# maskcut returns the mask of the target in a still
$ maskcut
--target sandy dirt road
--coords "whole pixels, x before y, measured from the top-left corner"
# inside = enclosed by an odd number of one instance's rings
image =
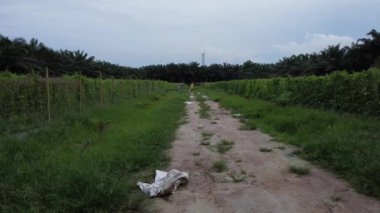
[[[290,154],[294,152],[296,148],[280,143],[275,142],[271,137],[257,130],[241,130],[242,125],[238,118],[234,118],[229,111],[221,108],[218,103],[211,101],[205,102],[211,107],[209,119],[201,119],[199,115],[199,105],[196,101],[187,106],[187,123],[181,125],[177,132],[177,137],[170,151],[172,162],[168,169],[173,168],[190,173],[190,182],[172,195],[164,198],[158,198],[154,200],[154,212],[192,212],[196,213],[209,212],[287,212],[291,213],[322,212],[380,212],[380,201],[357,193],[346,183],[333,175]],[[300,176],[288,171],[291,164],[297,164],[308,165],[311,169],[308,175]],[[217,152],[214,146],[222,140],[234,142],[232,149],[223,154]],[[213,162],[224,159],[228,167],[227,171],[218,173],[213,168]],[[270,148],[272,152],[261,152],[260,148]]]

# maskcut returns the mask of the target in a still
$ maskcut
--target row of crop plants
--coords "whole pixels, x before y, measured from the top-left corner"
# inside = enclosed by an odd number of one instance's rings
[[[380,116],[380,69],[371,69],[364,72],[350,74],[346,72],[336,72],[329,75],[323,76],[291,77],[266,79],[238,80],[210,83],[206,85],[210,88],[215,88],[247,97],[255,97],[277,103],[283,105],[301,105],[309,107],[340,111],[364,115],[375,116]]]
[[[59,116],[63,113],[75,111],[80,112],[87,109],[95,107],[101,107],[154,92],[161,93],[173,89],[173,85],[167,82],[162,81],[144,80],[134,80],[104,79],[100,78],[94,79],[78,75],[72,76],[65,76],[62,78],[43,78],[33,75],[16,76],[3,74],[0,78],[0,129],[2,132],[7,131],[18,131],[36,126],[36,124],[47,122]]]

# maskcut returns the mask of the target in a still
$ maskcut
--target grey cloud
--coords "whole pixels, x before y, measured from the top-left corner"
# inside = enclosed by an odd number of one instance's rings
[[[272,62],[295,51],[289,50],[304,47],[302,51],[314,50],[307,47],[307,42],[304,37],[309,31],[311,35],[317,34],[346,36],[355,39],[361,37],[372,28],[380,28],[380,18],[377,14],[380,9],[380,3],[376,0],[310,0],[306,1],[286,0],[268,0],[264,1],[252,0],[141,0],[68,0],[62,1],[40,0],[27,1],[17,0],[1,0],[0,5],[0,25],[2,34],[13,37],[36,37],[51,47],[66,49],[81,49],[86,51],[97,58],[124,65],[137,66],[158,63],[200,61],[200,54],[205,50],[208,63],[220,63],[224,62],[241,63],[249,59],[260,62]]]
[[[293,41],[286,44],[279,45],[275,45],[274,48],[278,50],[287,54],[300,54],[307,53],[318,52],[324,49],[330,45],[335,45],[340,44],[341,46],[342,47],[351,45],[356,40],[351,37],[347,36],[343,36],[328,34],[315,34],[307,33],[305,36],[305,40],[302,42],[297,42]]]

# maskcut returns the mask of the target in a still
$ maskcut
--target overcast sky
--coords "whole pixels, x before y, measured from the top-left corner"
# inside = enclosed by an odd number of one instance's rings
[[[136,67],[149,64],[184,63],[194,61],[201,62],[201,52],[206,52],[206,63],[242,63],[247,60],[266,63],[275,62],[285,56],[301,53],[317,52],[332,44],[348,45],[360,38],[372,29],[380,30],[380,0],[374,0],[184,0],[21,0],[0,0],[0,33],[11,38],[22,37],[27,39],[36,38],[55,49],[83,50],[98,59],[124,65]]]

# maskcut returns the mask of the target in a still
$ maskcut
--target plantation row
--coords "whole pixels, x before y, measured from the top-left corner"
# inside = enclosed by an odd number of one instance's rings
[[[260,79],[252,80],[240,80],[211,83],[207,84],[208,87],[221,89],[228,92],[238,94],[247,97],[255,97],[277,103],[283,105],[301,105],[311,107],[327,109],[359,114],[368,115],[380,116],[380,69],[372,69],[365,72],[350,74],[343,72],[338,72],[325,76],[319,77],[315,76],[291,78],[290,77],[284,78]]]
[[[100,107],[153,92],[163,92],[173,88],[172,84],[163,81],[135,80],[93,79],[84,77],[79,75],[71,76],[65,76],[62,78],[41,78],[37,76],[28,75],[24,76],[0,77],[0,130],[4,131],[21,130],[26,128],[33,127],[40,122],[45,122],[59,116],[63,113],[75,111],[79,112],[96,106]]]

